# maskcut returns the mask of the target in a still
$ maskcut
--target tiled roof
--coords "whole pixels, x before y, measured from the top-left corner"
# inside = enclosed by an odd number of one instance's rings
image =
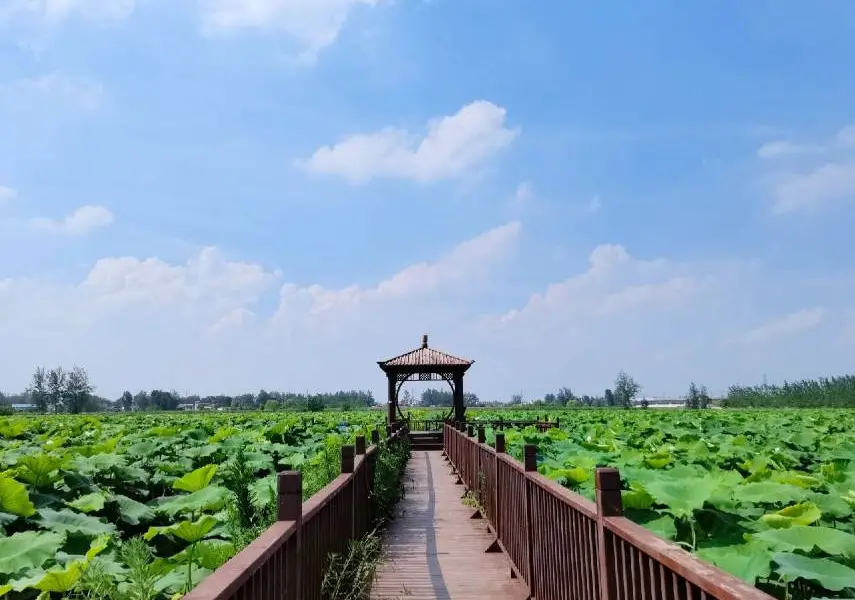
[[[448,367],[455,366],[457,367],[470,365],[475,361],[457,357],[436,349],[427,347],[427,335],[424,335],[421,347],[379,363],[381,367],[387,367],[391,366],[400,367]]]

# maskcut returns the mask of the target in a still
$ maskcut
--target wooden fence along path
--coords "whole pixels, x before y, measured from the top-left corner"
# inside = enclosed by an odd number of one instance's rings
[[[300,472],[286,471],[278,475],[278,521],[252,543],[205,579],[184,598],[190,600],[319,600],[328,554],[345,551],[348,541],[367,535],[372,522],[370,494],[378,450],[379,436],[374,430],[371,447],[365,448],[365,437],[357,437],[355,445],[341,447],[341,475],[306,501],[302,503],[302,481]],[[403,428],[393,433],[387,428],[387,444],[396,444],[407,434]]]
[[[526,445],[523,465],[505,454],[504,434],[497,433],[495,449],[484,443],[484,431],[446,423],[442,431],[443,453],[426,451],[413,453],[408,468],[408,491],[386,536],[386,559],[376,575],[372,598],[377,600],[422,599],[559,600],[774,600],[771,596],[727,574],[623,517],[619,475],[616,469],[596,470],[597,502],[592,502],[536,473],[536,447]],[[345,550],[348,541],[367,534],[372,521],[370,494],[379,442],[376,432],[368,449],[363,438],[342,449],[342,474],[307,501],[301,504],[301,478],[297,471],[279,474],[279,517],[275,524],[187,595],[186,600],[318,600],[329,554]],[[395,445],[407,435],[406,426],[393,433],[388,427],[386,443]],[[484,514],[463,503],[464,488],[477,498]]]
[[[620,477],[617,469],[598,469],[596,473],[597,502],[592,502],[537,473],[536,446],[526,445],[524,465],[505,454],[504,434],[497,434],[495,449],[484,443],[483,428],[476,435],[471,426],[464,433],[462,424],[456,427],[446,424],[444,430],[444,451],[466,488],[475,493],[483,510],[497,548],[505,552],[517,577],[527,584],[530,599],[543,600],[774,600],[771,596],[737,579],[657,536],[622,516]]]

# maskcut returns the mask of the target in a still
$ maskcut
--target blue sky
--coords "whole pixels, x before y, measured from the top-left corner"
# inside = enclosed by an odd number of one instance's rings
[[[406,0],[6,0],[0,8],[0,311],[0,389],[23,389],[35,365],[84,364],[103,394],[153,387],[210,393],[265,388],[305,390],[369,387],[382,397],[383,381],[373,361],[413,348],[425,331],[437,347],[476,358],[469,385],[484,397],[538,396],[565,384],[580,393],[601,393],[621,368],[635,376],[649,395],[680,394],[692,379],[720,392],[730,384],[844,373],[855,355],[853,204],[855,197],[855,5],[846,0],[811,3],[779,0],[627,3]]]

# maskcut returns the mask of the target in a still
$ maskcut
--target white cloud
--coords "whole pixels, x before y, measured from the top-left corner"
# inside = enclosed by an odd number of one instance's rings
[[[784,173],[777,176],[779,180],[774,189],[774,203],[772,209],[774,214],[782,214],[797,211],[813,210],[834,202],[849,200],[855,200],[855,161],[837,162],[824,164],[802,173]]]
[[[536,197],[534,189],[530,182],[523,182],[518,185],[513,194],[509,199],[507,203],[507,208],[513,213],[518,214],[530,208],[534,202]]]
[[[851,364],[852,352],[833,344],[780,344],[783,334],[794,339],[818,319],[831,321],[844,311],[830,306],[751,331],[752,325],[768,319],[769,274],[725,264],[696,264],[633,257],[622,245],[602,244],[589,253],[585,266],[574,266],[572,252],[540,293],[531,294],[532,274],[521,279],[506,259],[515,252],[523,229],[513,221],[465,241],[437,258],[407,266],[373,283],[333,286],[282,282],[282,273],[260,264],[229,259],[215,248],[205,248],[185,262],[123,256],[99,259],[85,275],[67,283],[43,279],[0,279],[0,362],[0,381],[7,390],[22,389],[35,365],[85,364],[102,393],[117,397],[123,389],[162,388],[183,392],[230,393],[261,388],[299,391],[369,387],[382,397],[385,382],[374,362],[417,346],[422,333],[430,334],[431,345],[478,361],[466,378],[466,387],[488,398],[502,398],[521,389],[528,398],[569,384],[577,393],[600,393],[623,368],[639,379],[648,394],[681,393],[692,379],[719,391],[734,382],[758,382],[765,372],[773,380],[839,372]],[[786,289],[801,301],[852,297],[842,287],[833,294],[796,285],[786,276]],[[742,329],[749,344],[721,345],[722,332]],[[544,275],[537,259],[522,268]],[[479,319],[488,311],[497,316]]]
[[[304,60],[312,60],[317,52],[330,45],[336,40],[350,12],[358,6],[376,6],[383,0],[200,0],[203,14],[203,28],[206,33],[212,35],[244,29],[267,29],[281,31],[293,38],[303,49],[301,55]]]
[[[321,147],[306,161],[298,161],[299,165],[315,173],[338,175],[355,184],[365,183],[374,178],[403,178],[421,181],[432,181],[459,177],[482,166],[486,160],[513,142],[520,130],[505,128],[506,110],[490,102],[481,100],[473,102],[463,107],[454,115],[436,118],[429,122],[426,135],[420,136],[402,129],[388,128],[372,133],[358,134],[348,137],[334,145]]]
[[[820,307],[804,309],[771,321],[726,340],[726,344],[751,346],[756,345],[762,345],[812,329],[819,325],[826,315],[826,311]]]
[[[47,218],[35,218],[30,221],[32,227],[46,232],[74,235],[85,235],[95,230],[109,226],[114,220],[113,214],[103,206],[87,205],[78,208],[62,220],[55,220]]]
[[[689,274],[685,267],[665,261],[643,261],[630,256],[622,245],[604,244],[594,248],[589,257],[587,271],[560,282],[549,285],[544,292],[532,295],[522,308],[512,310],[490,320],[490,325],[504,327],[516,322],[553,316],[562,319],[569,317],[573,320],[584,320],[607,317],[619,312],[624,313],[637,307],[651,307],[658,310],[678,307],[704,288],[707,282],[705,278]]]
[[[53,72],[36,77],[22,79],[0,86],[0,99],[5,103],[24,108],[32,108],[34,104],[42,105],[46,102],[52,104],[59,103],[90,111],[98,109],[104,100],[105,93],[102,85],[88,79],[68,76],[57,72]]]
[[[265,293],[272,292],[282,273],[256,264],[227,260],[216,248],[207,248],[183,264],[172,264],[157,258],[116,257],[100,259],[80,283],[68,285],[21,279],[0,281],[0,313],[12,318],[0,319],[0,337],[8,342],[0,347],[0,381],[24,383],[34,365],[73,362],[87,365],[104,392],[118,393],[125,387],[158,386],[200,390],[266,386],[300,389],[326,387],[330,364],[340,377],[365,371],[366,363],[374,376],[372,360],[399,349],[388,341],[396,337],[404,343],[424,330],[431,332],[449,331],[442,306],[454,298],[467,298],[478,281],[485,283],[490,270],[512,251],[521,229],[514,221],[461,243],[436,261],[413,264],[374,285],[327,289],[318,285],[283,284],[280,290],[280,305],[267,316],[256,306]],[[21,343],[14,353],[12,339]]]
[[[818,155],[847,149],[855,147],[855,126],[846,126],[839,130],[833,138],[823,143],[797,142],[789,140],[777,140],[765,143],[758,149],[757,154],[760,158],[770,160],[802,155]]]
[[[334,319],[387,303],[428,296],[459,289],[461,294],[465,293],[464,284],[469,290],[483,282],[487,267],[500,263],[512,250],[519,236],[521,225],[515,221],[495,228],[461,244],[434,263],[421,262],[409,266],[374,286],[366,288],[354,285],[338,290],[330,290],[317,285],[302,288],[292,284],[284,285],[281,291],[280,307],[273,320],[281,322],[287,321],[293,316],[295,307],[301,307],[300,319],[320,327],[327,328],[338,323]]]
[[[796,212],[813,212],[838,202],[855,200],[855,126],[845,126],[830,139],[823,142],[796,142],[788,140],[769,142],[758,149],[758,155],[770,167],[765,179],[770,185],[772,199],[771,212],[778,215]]]
[[[15,189],[8,187],[4,186],[0,186],[0,206],[4,205],[16,197],[17,193]]]

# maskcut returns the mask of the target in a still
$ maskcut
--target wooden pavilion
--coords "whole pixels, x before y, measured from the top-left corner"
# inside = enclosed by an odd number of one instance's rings
[[[404,418],[398,405],[398,395],[403,384],[408,381],[446,381],[451,388],[453,397],[453,413],[455,422],[465,421],[465,412],[463,386],[463,376],[475,361],[468,359],[460,358],[428,346],[428,335],[424,334],[420,347],[384,361],[378,361],[379,366],[387,376],[388,386],[388,421],[393,427],[398,420]]]

